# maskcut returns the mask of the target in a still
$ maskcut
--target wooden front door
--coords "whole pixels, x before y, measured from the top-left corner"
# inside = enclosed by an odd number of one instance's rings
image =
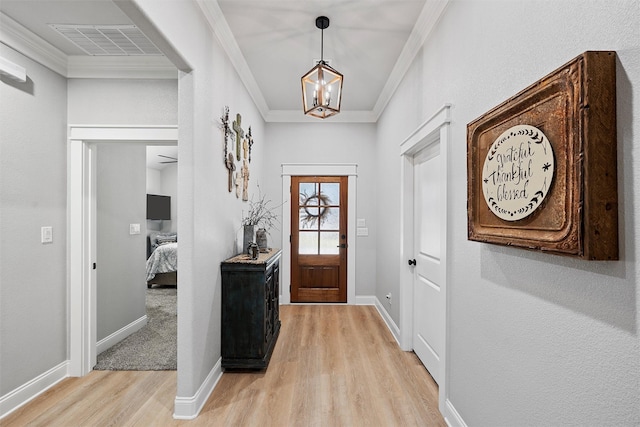
[[[341,177],[291,176],[291,216],[292,220],[291,229],[291,302],[347,302],[347,201],[348,181],[346,176]]]

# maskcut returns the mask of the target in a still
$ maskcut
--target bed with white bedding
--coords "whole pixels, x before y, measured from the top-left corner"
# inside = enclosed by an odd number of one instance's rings
[[[152,251],[147,260],[146,267],[146,279],[148,288],[154,284],[173,285],[177,285],[177,237],[175,234],[168,237],[162,235],[154,236],[150,236],[151,245],[150,246]]]

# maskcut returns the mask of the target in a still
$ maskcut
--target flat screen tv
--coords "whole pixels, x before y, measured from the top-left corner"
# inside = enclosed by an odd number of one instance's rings
[[[171,197],[161,195],[147,194],[147,219],[152,220],[171,220]]]

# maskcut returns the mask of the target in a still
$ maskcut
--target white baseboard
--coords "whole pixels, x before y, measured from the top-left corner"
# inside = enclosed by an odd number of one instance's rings
[[[202,408],[213,391],[222,375],[221,357],[214,366],[194,396],[190,397],[182,397],[178,396],[175,398],[173,419],[194,420],[199,414]]]
[[[4,417],[41,394],[65,378],[69,376],[68,371],[68,361],[64,361],[58,365],[5,395],[0,398],[0,419]]]
[[[96,343],[96,354],[99,354],[126,338],[146,325],[148,320],[146,313],[145,315],[134,321],[103,339]]]
[[[400,347],[402,347],[400,344],[400,330],[391,317],[380,301],[377,297],[373,297],[375,300],[375,306],[378,311],[392,334]]]
[[[358,305],[375,305],[375,303],[376,297],[372,295],[373,296],[368,296],[364,295],[366,296],[356,296],[356,300],[355,304]]]
[[[467,425],[462,418],[449,399],[445,400],[445,412],[443,415],[445,421],[449,427],[467,427]]]

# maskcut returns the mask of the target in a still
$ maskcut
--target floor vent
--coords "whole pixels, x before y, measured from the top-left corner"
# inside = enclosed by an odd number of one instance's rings
[[[93,56],[119,56],[162,55],[161,51],[134,25],[72,25],[50,24],[48,25],[87,54]]]

